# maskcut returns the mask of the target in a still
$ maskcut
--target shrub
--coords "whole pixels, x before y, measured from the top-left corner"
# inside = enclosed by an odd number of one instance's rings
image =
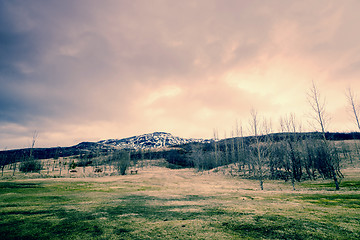
[[[111,157],[111,161],[113,162],[117,169],[118,173],[120,173],[120,175],[125,175],[126,173],[126,171],[130,165],[130,156],[129,152],[125,151],[121,150],[123,151],[116,151]]]
[[[40,161],[30,160],[31,161],[27,161],[21,162],[19,170],[22,172],[26,173],[29,172],[40,172],[40,171],[42,168],[42,163],[41,165]]]
[[[80,161],[76,163],[76,166],[80,167],[84,167],[88,166],[92,164],[92,161],[90,160],[85,159],[81,159]]]
[[[186,153],[183,149],[175,149],[173,150],[167,151],[163,154],[166,161],[171,164],[178,165],[184,167],[194,167],[194,166],[193,162],[188,160]]]
[[[69,165],[69,169],[74,169],[78,166],[77,165],[73,160]]]

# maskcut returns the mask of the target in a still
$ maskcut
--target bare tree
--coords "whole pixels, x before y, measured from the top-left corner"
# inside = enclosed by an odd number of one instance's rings
[[[350,87],[347,90],[347,97],[351,111],[353,115],[354,119],[359,130],[360,130],[359,114],[360,108],[359,110],[359,106],[357,103],[356,95],[355,95]],[[356,154],[359,155],[359,149],[358,142],[356,141],[353,143],[355,144]],[[352,159],[351,152],[349,155],[351,163],[352,163]]]
[[[255,151],[256,155],[254,159],[257,167],[257,177],[258,177],[261,190],[265,189],[263,187],[264,176],[263,171],[264,160],[261,153],[260,143],[259,136],[260,123],[259,122],[258,115],[256,110],[252,109],[251,111],[251,115],[250,124],[251,132],[253,133],[255,141]]]
[[[240,173],[241,169],[241,159],[240,154],[241,144],[243,140],[241,137],[239,140],[240,135],[240,131],[239,126],[237,120],[236,122],[236,153],[237,159],[236,159],[238,166],[238,170]],[[242,131],[242,126],[241,129]]]
[[[227,139],[226,130],[224,133],[224,141],[223,139],[224,147],[224,152],[225,154],[223,162],[224,161],[222,164],[224,164],[224,163],[226,164],[224,165],[229,164],[229,153]]]
[[[218,133],[217,129],[213,129],[214,143],[214,152],[215,164],[217,167],[219,163],[218,154],[219,149],[217,148],[219,148],[218,145]]]
[[[248,167],[248,173],[250,177],[251,171],[251,166],[250,162],[248,158],[248,153],[246,150],[246,148],[244,140],[244,134],[242,125],[240,122],[240,127],[237,122],[236,124],[236,128],[237,142],[237,159],[239,166],[239,171],[241,171],[241,165],[244,170],[247,163]]]
[[[323,99],[314,81],[312,81],[312,87],[311,87],[309,92],[308,93],[308,101],[313,111],[312,112],[312,117],[317,123],[317,124],[320,128],[324,140],[326,141],[326,138],[325,133],[330,120],[330,119],[326,112],[326,103],[325,99]],[[319,127],[314,127],[317,128]]]
[[[7,163],[6,159],[7,157],[6,153],[2,154],[0,156],[0,165],[2,173],[2,177],[3,177],[4,169]],[[6,148],[3,150],[6,151]]]
[[[62,168],[62,164],[63,164],[59,158],[58,162],[59,168],[59,176],[61,176]]]
[[[288,133],[287,137],[288,149],[289,147],[288,153],[290,161],[291,171],[291,178],[293,189],[294,191],[295,189],[295,180],[300,182],[302,175],[302,167],[301,158],[299,153],[297,149],[297,146],[298,140],[296,135],[299,130],[298,126],[297,126],[295,114],[290,114],[288,118],[287,116],[284,121],[285,123],[285,128],[287,133]]]
[[[33,150],[38,136],[38,132],[35,130],[33,134],[32,139],[30,151],[29,156],[29,160],[32,160],[33,158]]]
[[[359,107],[356,103],[356,97],[351,88],[349,87],[347,90],[347,96],[349,104],[351,108],[353,115],[354,113],[354,118],[356,122],[358,128],[360,131],[360,127],[359,116]]]
[[[36,161],[33,154],[34,152],[34,147],[38,136],[38,132],[36,131],[34,131],[32,138],[31,145],[29,150],[29,154],[28,156],[24,156],[24,159],[20,164],[19,170],[25,173],[30,172],[36,172],[40,173],[41,169],[42,169],[42,165],[40,161]]]
[[[231,154],[230,158],[231,163],[235,163],[236,161],[235,153],[236,155],[235,148],[235,139],[234,132],[232,129],[231,134],[230,149],[230,154]]]
[[[12,176],[15,176],[15,174],[17,167],[17,162],[13,162],[12,167],[13,172]]]
[[[114,164],[116,164],[116,168],[119,174],[122,175],[126,175],[126,172],[128,168],[130,165],[130,152],[129,152],[125,150],[118,150],[114,152],[111,157]]]
[[[195,145],[191,145],[191,151],[190,158],[192,159],[194,166],[198,171],[202,171],[206,169],[209,169],[209,164],[211,164],[211,161],[206,161],[203,150],[201,145],[193,144]]]
[[[321,165],[325,165],[327,170],[332,176],[337,190],[339,190],[339,184],[337,176],[337,172],[340,173],[339,164],[334,161],[339,158],[333,158],[331,151],[330,146],[326,138],[326,132],[327,126],[330,120],[326,112],[326,106],[325,99],[322,98],[317,86],[313,80],[312,85],[308,94],[308,99],[309,103],[312,108],[313,112],[313,118],[318,124],[318,128],[320,128],[322,134],[323,140],[321,155],[322,157],[317,160],[321,161]]]
[[[46,167],[47,171],[47,175],[49,175],[50,169],[50,164],[51,166],[50,161],[51,160],[47,160]]]

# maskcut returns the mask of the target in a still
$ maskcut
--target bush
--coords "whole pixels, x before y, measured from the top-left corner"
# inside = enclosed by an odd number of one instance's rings
[[[76,166],[80,167],[84,167],[88,166],[92,164],[92,161],[91,160],[81,159],[80,161],[76,163]]]
[[[72,170],[70,169],[75,169],[77,166],[77,164],[73,161],[69,164],[69,169]]]
[[[111,157],[111,161],[113,162],[117,169],[118,173],[120,173],[120,175],[125,175],[126,173],[126,171],[130,165],[130,157],[129,152],[125,151],[116,151]]]
[[[166,161],[171,164],[178,165],[184,167],[194,167],[194,166],[193,162],[188,160],[187,157],[186,152],[182,149],[176,149],[168,151],[167,151],[163,154]]]
[[[30,160],[32,161],[27,161],[21,162],[19,170],[22,172],[26,173],[29,172],[40,172],[40,171],[42,168],[42,163],[41,165],[40,161]]]

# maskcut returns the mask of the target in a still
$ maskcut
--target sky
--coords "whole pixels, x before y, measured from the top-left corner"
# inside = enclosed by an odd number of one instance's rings
[[[326,103],[326,111],[331,119],[328,131],[355,131],[356,125],[350,113],[345,90],[350,87],[354,93],[360,95],[360,1],[312,0],[295,1],[281,0],[255,1],[235,0],[201,0],[197,1],[153,0],[75,0],[0,0],[0,150],[30,147],[33,135],[37,132],[36,147],[71,146],[83,141],[96,141],[113,138],[122,138],[157,131],[169,132],[176,136],[191,138],[212,138],[216,128],[220,138],[231,136],[236,124],[243,127],[245,135],[249,135],[249,122],[251,109],[256,110],[260,119],[271,120],[273,131],[279,132],[279,119],[293,113],[301,124],[303,131],[316,130],[316,125],[310,124],[312,111],[307,96],[314,81]]]

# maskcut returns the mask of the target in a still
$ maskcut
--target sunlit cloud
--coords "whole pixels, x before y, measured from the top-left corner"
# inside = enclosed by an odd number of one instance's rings
[[[167,99],[175,96],[181,93],[181,89],[175,86],[169,86],[171,87],[166,87],[150,93],[150,94],[145,103],[146,105],[150,105],[155,102],[155,101],[160,100],[166,101]]]

